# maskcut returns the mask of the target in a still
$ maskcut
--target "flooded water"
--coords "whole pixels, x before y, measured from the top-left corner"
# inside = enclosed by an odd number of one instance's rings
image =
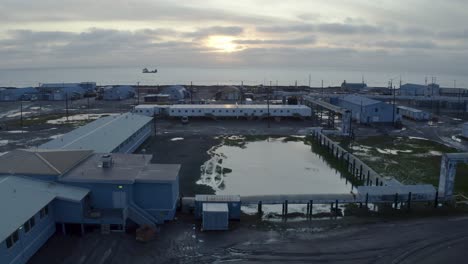
[[[217,194],[235,194],[243,196],[252,195],[293,194],[335,194],[350,193],[353,187],[345,178],[318,154],[314,152],[313,147],[304,143],[303,140],[295,141],[287,141],[283,138],[268,138],[270,139],[248,142],[237,146],[232,144],[218,146],[210,150],[211,158],[201,167],[201,178],[197,183],[211,186]]]

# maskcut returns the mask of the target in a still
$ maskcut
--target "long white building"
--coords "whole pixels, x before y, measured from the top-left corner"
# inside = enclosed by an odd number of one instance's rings
[[[398,106],[399,113],[404,117],[418,121],[423,121],[430,120],[432,116],[431,113],[427,112],[417,109],[409,107],[403,106]]]
[[[269,105],[264,104],[258,105],[215,104],[182,104],[180,105],[171,105],[165,109],[167,115],[171,117],[207,117],[211,116],[218,117],[267,117],[269,113],[271,117],[311,117],[311,109],[304,105]],[[135,107],[135,112],[139,114],[148,115],[153,115],[156,113],[160,113],[160,105],[146,105],[144,106],[139,106]]]

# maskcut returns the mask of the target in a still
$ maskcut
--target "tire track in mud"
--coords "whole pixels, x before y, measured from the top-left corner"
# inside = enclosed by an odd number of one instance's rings
[[[391,263],[393,264],[406,263],[414,263],[414,258],[418,258],[419,255],[424,254],[437,252],[441,249],[458,243],[465,240],[468,242],[468,234],[460,234],[455,236],[441,238],[420,244],[409,249],[405,251],[401,254],[395,257]]]

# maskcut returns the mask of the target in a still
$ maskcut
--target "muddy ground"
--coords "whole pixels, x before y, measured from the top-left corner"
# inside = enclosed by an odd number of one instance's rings
[[[380,220],[354,221],[345,222],[335,221],[268,224],[261,226],[254,224],[232,223],[233,229],[228,232],[201,232],[198,227],[199,223],[194,222],[190,217],[181,216],[176,220],[165,224],[154,240],[147,243],[136,242],[133,234],[117,233],[102,235],[97,231],[87,233],[82,237],[75,235],[64,236],[58,233],[51,238],[48,242],[31,260],[31,264],[47,263],[52,264],[65,263],[69,264],[152,263],[377,263],[406,263],[410,264],[422,263],[426,264],[437,263],[464,263],[468,246],[468,218],[463,216],[437,217],[426,219],[396,220],[389,222]]]

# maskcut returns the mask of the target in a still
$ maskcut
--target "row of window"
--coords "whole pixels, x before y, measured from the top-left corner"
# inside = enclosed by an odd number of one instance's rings
[[[148,123],[142,127],[138,130],[132,135],[123,142],[117,147],[116,147],[114,151],[119,151],[123,148],[136,137],[138,136],[149,128],[150,125],[151,127],[151,123]]]
[[[19,229],[16,229],[10,236],[6,238],[6,244],[7,248],[11,248],[12,247],[18,242],[19,238]],[[35,225],[35,216],[32,216],[31,218],[26,221],[23,225],[24,231],[26,233],[30,232]],[[40,210],[39,214],[41,219],[45,218],[49,213],[49,211],[48,206],[46,206]]]
[[[277,110],[271,110],[270,112],[277,113]],[[178,113],[180,113],[183,111],[181,110],[177,110]],[[187,113],[190,111],[188,110],[184,110],[185,113]],[[260,113],[263,113],[264,111],[264,110],[259,110]],[[175,113],[175,110],[171,110],[171,113]],[[198,113],[202,113],[202,110],[198,110]],[[212,113],[216,113],[216,110],[212,110]],[[225,113],[229,113],[229,110],[225,110]],[[235,113],[236,111],[237,110],[232,110],[232,113]],[[195,113],[195,110],[191,110],[192,113]],[[243,110],[239,110],[240,113],[243,113]],[[280,113],[283,113],[283,110],[279,110]],[[286,110],[287,113],[290,113],[290,110]],[[223,110],[218,110],[219,113],[223,112],[221,111]],[[253,110],[253,113],[256,113],[256,110]],[[265,112],[269,112],[268,111],[265,111]]]

